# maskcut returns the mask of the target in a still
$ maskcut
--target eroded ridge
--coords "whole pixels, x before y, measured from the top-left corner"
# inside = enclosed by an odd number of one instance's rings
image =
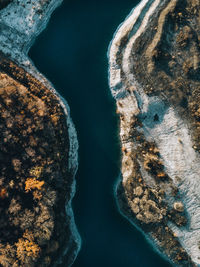
[[[0,266],[6,267],[37,266],[71,266],[75,259],[80,248],[80,238],[75,225],[71,205],[75,189],[75,175],[77,168],[77,154],[78,144],[75,130],[71,120],[68,105],[59,95],[47,79],[39,73],[28,58],[27,53],[33,40],[46,25],[51,13],[61,1],[47,0],[37,0],[23,1],[14,0],[10,1],[0,1],[0,27],[3,31],[0,31]]]
[[[109,50],[109,67],[110,87],[117,104],[117,112],[120,117],[120,134],[122,150],[122,159],[121,176],[116,189],[117,199],[121,212],[142,230],[158,251],[174,264],[180,266],[198,266],[200,262],[200,206],[199,197],[200,187],[199,183],[200,167],[200,136],[199,132],[200,126],[200,68],[199,64],[200,54],[200,2],[196,0],[157,0],[151,1],[143,0],[131,13],[115,34]]]

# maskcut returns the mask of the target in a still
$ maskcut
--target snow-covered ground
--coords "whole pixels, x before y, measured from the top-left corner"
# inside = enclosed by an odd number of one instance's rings
[[[75,176],[78,166],[78,143],[76,131],[73,123],[70,117],[70,110],[66,100],[63,99],[55,89],[48,79],[41,74],[34,65],[30,58],[28,56],[28,52],[35,39],[46,27],[53,11],[62,3],[62,0],[19,0],[13,0],[8,6],[0,11],[0,51],[6,54],[13,60],[40,81],[55,94],[60,98],[60,102],[66,115],[66,119],[68,127],[70,143],[69,160],[68,165],[74,180],[71,190],[71,200],[67,203],[66,208],[67,213],[70,218],[69,224],[71,229],[72,238],[77,244],[78,249],[73,256],[75,258],[79,251],[81,246],[81,239],[75,224],[71,203],[73,197],[75,192]]]
[[[149,97],[145,94],[140,84],[135,80],[134,73],[132,73],[131,63],[134,58],[131,54],[131,50],[138,37],[147,29],[149,20],[156,12],[158,8],[167,3],[175,4],[176,0],[142,0],[138,6],[134,8],[124,22],[120,25],[115,34],[108,50],[109,66],[109,81],[111,92],[117,103],[118,112],[124,116],[120,123],[120,136],[122,141],[125,136],[128,139],[130,128],[130,122],[133,115],[146,114],[146,118],[143,122],[142,132],[147,140],[154,141],[157,145],[167,173],[172,178],[174,183],[178,188],[182,197],[182,201],[189,217],[189,224],[185,227],[178,227],[169,221],[169,227],[174,231],[183,247],[191,257],[196,264],[200,266],[199,250],[200,232],[200,185],[199,181],[200,173],[200,156],[193,148],[190,132],[187,124],[178,116],[176,111],[171,107],[165,107],[160,98]],[[125,183],[131,172],[131,166],[122,169],[122,178]],[[134,145],[131,140],[128,142],[122,142],[122,146],[129,152]],[[155,111],[158,116],[163,118],[159,124],[152,124],[153,116]],[[124,84],[124,79],[121,74],[124,73],[128,82],[134,90],[126,90],[127,84]],[[128,39],[121,48],[121,41],[122,41],[126,35]],[[117,57],[122,52],[122,60],[118,62]],[[126,160],[126,154],[123,154],[122,162]]]

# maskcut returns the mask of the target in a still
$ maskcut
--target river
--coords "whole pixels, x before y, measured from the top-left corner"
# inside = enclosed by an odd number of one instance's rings
[[[82,248],[73,266],[78,267],[166,267],[170,265],[154,252],[141,233],[137,230],[124,218],[118,212],[113,193],[113,187],[119,174],[120,156],[118,134],[118,120],[115,114],[115,106],[108,87],[107,68],[107,59],[106,55],[109,43],[116,29],[125,18],[138,0],[125,0],[121,1],[109,0],[94,1],[90,0],[66,0],[54,13],[46,30],[37,39],[29,54],[36,66],[54,85],[61,95],[67,99],[71,109],[71,115],[76,127],[80,146],[79,153],[79,169],[76,177],[77,181],[77,191],[73,203],[76,223],[82,239]]]

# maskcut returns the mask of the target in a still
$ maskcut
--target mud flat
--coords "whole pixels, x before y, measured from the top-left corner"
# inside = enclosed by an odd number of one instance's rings
[[[0,236],[0,266],[71,266],[76,257],[81,245],[81,240],[75,225],[71,203],[75,190],[75,176],[78,165],[78,143],[75,129],[71,119],[68,105],[56,91],[53,86],[35,67],[27,55],[32,44],[39,33],[45,28],[52,13],[62,1],[52,0],[39,1],[41,0],[23,1],[12,0],[1,2],[0,7],[0,105],[0,126],[1,130],[0,159],[1,172],[0,179],[0,197],[1,201],[0,208],[1,219]]]
[[[109,61],[109,79],[111,92],[116,101],[116,111],[120,118],[121,160],[121,175],[116,187],[116,196],[121,213],[140,229],[158,252],[176,266],[200,266],[200,199],[199,195],[200,155],[200,70],[199,62],[200,56],[200,5],[198,0],[142,0],[139,5],[132,10],[130,14],[117,30],[110,45],[108,53]]]

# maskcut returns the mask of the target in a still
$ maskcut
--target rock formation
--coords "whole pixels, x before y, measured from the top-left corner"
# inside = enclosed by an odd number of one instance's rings
[[[0,114],[0,265],[4,267],[15,266],[71,266],[80,248],[80,239],[74,223],[73,214],[71,208],[71,200],[73,196],[75,183],[74,178],[77,167],[77,153],[78,145],[75,130],[70,118],[68,107],[45,77],[38,72],[26,55],[34,39],[45,26],[52,12],[61,1],[53,0],[40,0],[20,1],[15,0],[11,1],[0,1]]]
[[[158,251],[173,264],[177,266],[198,266],[200,262],[200,172],[200,66],[200,0],[143,0],[131,13],[118,29],[115,34],[109,49],[109,75],[111,92],[116,101],[117,109],[120,119],[120,133],[122,156],[121,174],[116,187],[116,195],[120,211],[125,216],[144,233],[147,238]]]

